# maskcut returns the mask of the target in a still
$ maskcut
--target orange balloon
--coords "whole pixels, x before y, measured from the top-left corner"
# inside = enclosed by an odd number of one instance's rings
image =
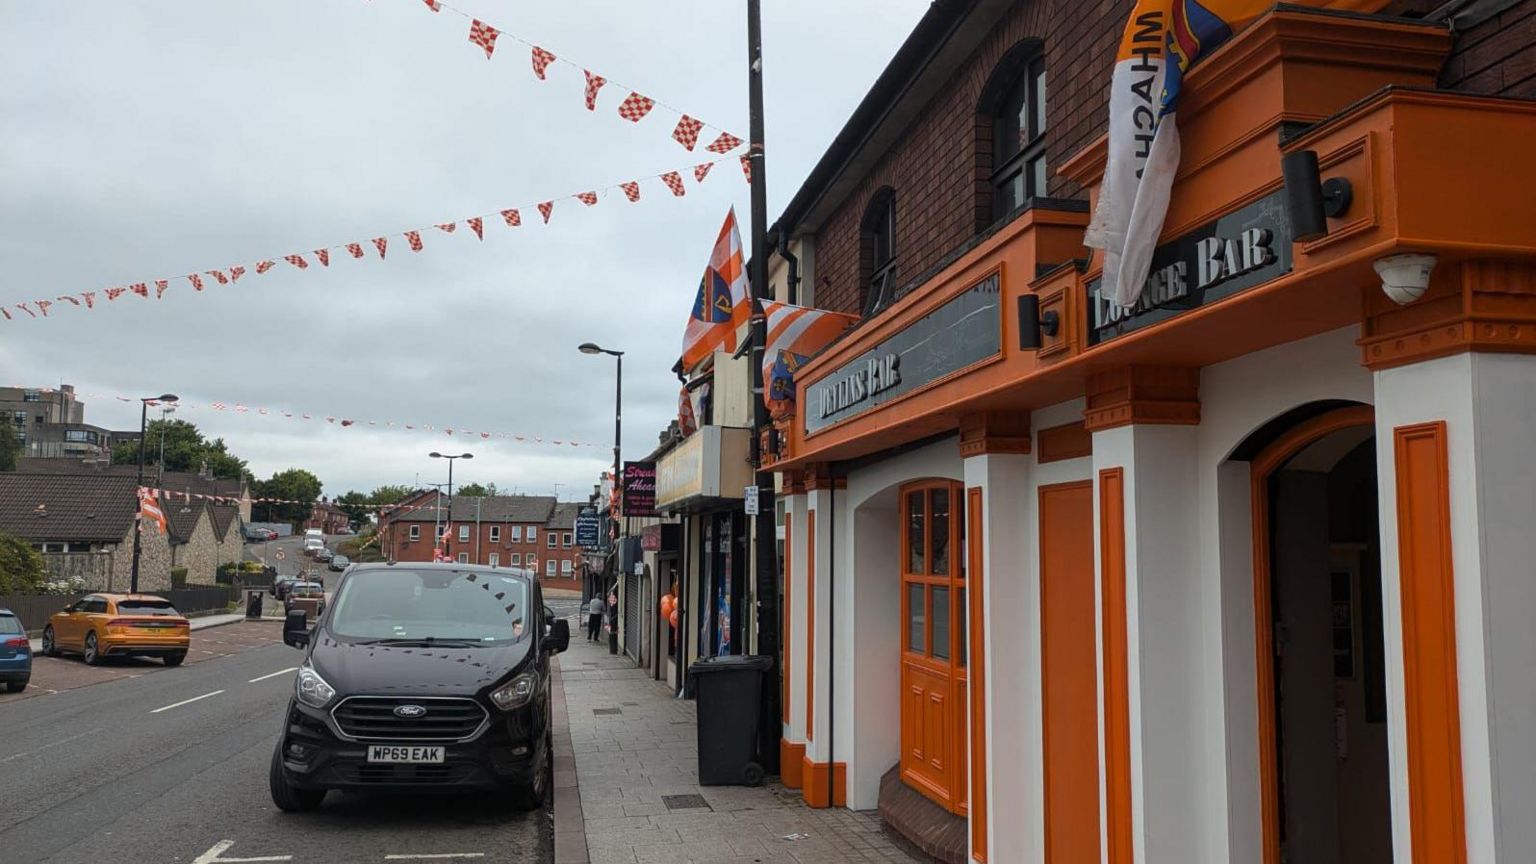
[[[660,613],[662,618],[668,618],[675,607],[674,606],[669,597],[663,597],[660,607]]]
[[[678,610],[674,609],[671,613],[669,617],[670,626],[674,629],[678,628],[679,619]]]

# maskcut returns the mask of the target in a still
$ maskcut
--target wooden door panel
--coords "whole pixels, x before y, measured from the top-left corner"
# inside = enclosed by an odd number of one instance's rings
[[[1042,639],[1042,686],[1044,706],[1045,848],[1047,864],[1099,864],[1099,787],[1095,613],[1095,584],[1092,485],[1086,482],[1043,487],[1039,490]]]

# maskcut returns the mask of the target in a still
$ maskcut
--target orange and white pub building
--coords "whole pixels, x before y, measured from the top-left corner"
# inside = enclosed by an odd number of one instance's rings
[[[1536,3],[1341,2],[1275,7],[1249,23],[1186,74],[1178,108],[1182,155],[1145,289],[1131,307],[1117,306],[1101,283],[1102,255],[1083,244],[1105,169],[1108,76],[1131,3],[940,1],[933,5],[775,225],[774,291],[781,299],[861,315],[861,323],[796,371],[795,409],[768,438],[785,506],[783,779],[814,807],[880,808],[890,826],[937,860],[1013,863],[1528,864],[1536,860],[1536,101]]]

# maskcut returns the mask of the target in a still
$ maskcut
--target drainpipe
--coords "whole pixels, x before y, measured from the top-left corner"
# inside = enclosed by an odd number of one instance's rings
[[[798,257],[790,252],[787,234],[781,233],[778,238],[777,252],[784,259],[787,265],[787,293],[786,300],[791,304],[800,305],[799,288],[800,278]]]

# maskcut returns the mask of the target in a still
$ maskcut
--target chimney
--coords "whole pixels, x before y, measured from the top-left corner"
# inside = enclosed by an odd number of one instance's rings
[[[201,463],[199,472],[199,476],[205,479],[212,479],[212,475],[207,462],[205,458]]]

